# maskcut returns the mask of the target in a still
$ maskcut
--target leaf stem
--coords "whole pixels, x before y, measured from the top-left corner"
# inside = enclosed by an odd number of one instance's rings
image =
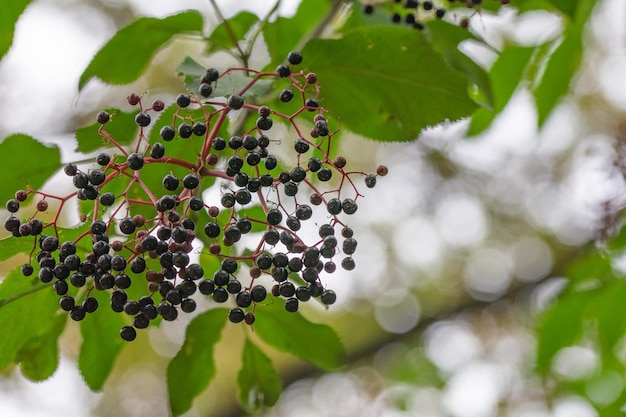
[[[30,294],[34,293],[48,287],[52,285],[52,282],[48,283],[46,283],[36,286],[7,298],[0,300],[0,308],[5,306],[10,303]]]
[[[245,52],[241,48],[239,44],[239,40],[228,20],[224,17],[222,13],[215,0],[209,0],[216,14],[221,22],[224,26],[227,33],[237,50],[240,58],[243,64],[247,67],[248,60],[249,56],[246,56]]]

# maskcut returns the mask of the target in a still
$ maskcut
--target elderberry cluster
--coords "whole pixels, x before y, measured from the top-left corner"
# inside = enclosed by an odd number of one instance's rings
[[[253,325],[257,308],[269,303],[268,296],[284,298],[287,312],[296,312],[300,304],[316,298],[325,306],[336,302],[336,293],[325,285],[323,277],[336,271],[338,263],[344,270],[353,270],[357,241],[343,217],[357,213],[360,194],[355,176],[368,188],[375,187],[378,177],[386,175],[387,167],[380,165],[374,174],[347,170],[347,158],[331,156],[332,142],[338,131],[318,102],[319,88],[316,73],[294,70],[303,61],[300,53],[292,51],[274,73],[248,69],[207,70],[196,82],[197,91],[181,93],[169,108],[159,99],[144,107],[145,98],[134,93],[126,97],[130,105],[140,107],[134,119],[140,133],[132,145],[124,146],[106,129],[116,118],[104,110],[96,115],[99,134],[112,148],[97,155],[93,164],[85,166],[69,163],[63,168],[75,189],[64,195],[54,195],[29,188],[19,191],[5,204],[9,214],[3,225],[14,237],[34,240],[31,260],[20,268],[25,277],[36,273],[40,282],[51,285],[60,298],[59,305],[77,322],[100,308],[94,292],[103,291],[109,294],[109,309],[129,316],[129,324],[121,329],[120,336],[129,342],[137,337],[136,329],[146,328],[155,320],[175,321],[179,314],[196,311],[198,297],[231,305],[228,320]],[[273,106],[257,103],[248,92],[259,81],[268,79],[280,85]],[[61,212],[71,200],[79,201],[80,226],[69,231],[57,225]],[[252,75],[244,87],[224,96],[216,96],[228,79],[238,72]],[[243,120],[239,131],[228,131],[233,119],[257,113],[249,127]],[[271,129],[278,118],[294,137],[277,137]],[[281,146],[290,146],[292,157],[282,162],[275,152]],[[57,206],[53,220],[47,223],[41,219],[53,200]],[[313,222],[318,232],[312,237],[299,232],[305,224]],[[28,199],[37,199],[31,214],[20,213],[21,206],[30,207]]]
[[[429,0],[420,1],[416,0],[392,0],[382,3],[391,12],[391,23],[398,24],[404,23],[409,26],[419,30],[424,30],[424,22],[434,18],[438,19],[442,19],[448,11],[446,7],[440,2]],[[450,7],[457,3],[468,8],[478,11],[482,8],[483,0],[447,0]],[[376,6],[380,7],[381,3],[376,4],[365,4],[362,11],[367,15],[375,14]],[[466,16],[459,21],[459,26],[466,27],[470,24]],[[496,0],[499,4],[504,5],[509,4],[511,0]]]

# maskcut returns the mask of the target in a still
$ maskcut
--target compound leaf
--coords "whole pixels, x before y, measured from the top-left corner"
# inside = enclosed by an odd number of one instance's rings
[[[4,186],[0,188],[0,200],[5,201],[13,197],[18,188],[23,188],[28,184],[32,189],[37,189],[61,167],[61,158],[59,149],[55,146],[47,146],[27,135],[21,134],[15,134],[6,138],[0,145],[0,173]]]
[[[237,381],[239,388],[239,402],[248,410],[253,411],[263,406],[271,406],[275,404],[282,390],[282,383],[269,358],[253,343],[246,338],[242,356],[242,367],[238,375]]]
[[[97,299],[99,306],[96,312],[87,315],[80,323],[81,332],[83,339],[78,359],[78,364],[80,372],[90,389],[94,391],[100,391],[113,367],[116,358],[125,342],[119,335],[120,330],[126,323],[123,316],[109,308],[109,293],[105,291],[93,291],[92,295]]]
[[[220,339],[221,332],[227,320],[228,310],[221,308],[209,310],[195,317],[188,325],[183,346],[169,364],[167,370],[167,383],[171,410],[174,416],[178,416],[190,409],[194,398],[207,387],[210,381],[214,376],[216,371],[213,350],[215,345]]]
[[[274,299],[274,303],[263,309],[263,314],[259,316],[254,326],[256,333],[268,344],[279,350],[293,354],[323,369],[330,369],[337,368],[345,362],[345,352],[341,341],[333,329],[327,325],[312,323],[299,314],[285,314],[284,300]]]
[[[108,84],[124,84],[129,83],[137,79],[145,69],[157,51],[165,45],[174,35],[184,33],[199,33],[202,29],[203,23],[201,15],[195,11],[188,11],[162,18],[146,17],[140,18],[118,31],[96,54],[79,79],[79,90],[92,78],[97,77]]]
[[[476,105],[467,95],[467,78],[461,73],[451,68],[444,59],[430,44],[421,32],[401,27],[367,27],[347,33],[342,39],[313,39],[303,48],[303,56],[310,62],[314,62],[323,99],[319,104],[341,117],[341,122],[354,132],[369,138],[382,141],[408,141],[416,139],[422,129],[449,120],[457,120],[470,114],[476,109]],[[372,94],[376,94],[376,99],[372,100]]]

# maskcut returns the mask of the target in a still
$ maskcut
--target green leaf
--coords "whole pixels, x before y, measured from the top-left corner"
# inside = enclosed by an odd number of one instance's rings
[[[303,50],[303,56],[316,65],[312,68],[318,75],[322,100],[320,105],[341,117],[341,122],[354,132],[366,137],[382,141],[408,141],[416,139],[422,129],[449,120],[457,120],[470,114],[476,109],[476,104],[467,96],[467,78],[447,65],[444,59],[430,44],[421,32],[401,27],[369,27],[350,32],[340,39],[315,39],[310,41]],[[372,100],[372,94],[376,94],[376,100]]]
[[[173,416],[178,416],[190,409],[194,398],[207,387],[210,381],[215,375],[216,368],[213,352],[214,346],[220,339],[221,332],[227,320],[228,310],[223,308],[215,308],[207,311],[195,317],[188,325],[183,346],[169,364],[167,370],[167,382],[170,406]]]
[[[239,402],[249,411],[253,411],[263,406],[271,406],[275,404],[279,397],[282,390],[282,383],[280,378],[273,366],[269,358],[254,344],[250,340],[246,339],[244,346],[242,358],[242,367],[238,375],[237,381],[239,388]]]
[[[3,10],[0,14],[0,60],[8,52],[12,44],[13,40],[15,25],[21,15],[30,2],[30,0],[0,0],[0,10]]]
[[[245,35],[249,32],[250,28],[259,20],[258,16],[248,11],[242,11],[231,18],[215,27],[208,40],[209,44],[208,52],[214,52],[220,50],[229,50],[238,46],[233,40],[233,37],[238,41],[245,39]],[[228,28],[232,31],[233,36],[230,35]]]
[[[107,378],[122,347],[126,343],[119,335],[120,329],[127,323],[122,315],[113,311],[109,307],[109,293],[105,291],[92,291],[91,295],[98,300],[99,308],[92,314],[88,314],[80,323],[81,332],[83,339],[78,359],[78,364],[80,372],[90,389],[94,391],[101,390]]]
[[[115,108],[107,108],[106,111],[111,115],[111,119],[103,128],[118,144],[123,145],[131,144],[136,138],[137,126],[134,120],[137,112],[127,113]],[[97,122],[93,124],[77,129],[75,135],[77,142],[76,152],[88,153],[103,147],[109,147],[111,146],[104,137],[97,132],[102,125]]]
[[[534,95],[538,113],[539,126],[542,126],[554,108],[558,103],[569,91],[572,78],[577,71],[582,58],[583,43],[581,33],[578,29],[567,30],[559,45],[550,57],[540,82],[534,91]]]
[[[598,289],[592,289],[587,291],[567,292],[558,297],[555,303],[546,311],[542,315],[539,320],[539,324],[537,332],[538,343],[536,360],[540,372],[545,373],[549,372],[552,359],[557,352],[562,348],[573,345],[583,333],[584,318],[589,299],[593,297]]]
[[[568,265],[566,275],[574,285],[575,284],[592,280],[603,280],[612,276],[613,274],[612,266],[610,257],[597,251],[594,251],[575,260]]]
[[[28,184],[32,189],[37,189],[61,167],[60,150],[55,146],[47,146],[27,135],[21,134],[15,134],[6,138],[0,145],[0,173],[4,186],[0,188],[0,200],[5,201],[13,197],[15,192],[19,188],[23,188]],[[28,157],[36,154],[36,158]]]
[[[589,301],[590,307],[597,321],[598,330],[597,334],[604,362],[609,362],[615,359],[615,347],[622,339],[626,331],[626,321],[622,320],[616,320],[616,315],[623,310],[624,301],[626,298],[626,281],[622,279],[614,279],[602,288],[594,299]]]
[[[428,23],[428,30],[427,34],[430,38],[432,44],[444,57],[450,66],[464,73],[473,84],[477,86],[488,100],[487,104],[493,106],[493,94],[491,90],[491,85],[489,77],[486,71],[458,49],[458,45],[463,41],[469,39],[477,40],[470,31],[462,28],[458,24],[453,24],[440,20],[434,20]]]
[[[338,336],[332,328],[326,325],[313,323],[307,320],[300,313],[288,314],[285,310],[283,300],[275,298],[274,303],[265,307],[262,314],[258,314],[254,327],[257,334],[268,344],[281,351],[287,352],[306,360],[323,369],[333,369],[342,365],[345,361],[345,354],[343,346]]]
[[[471,136],[480,133],[486,129],[494,118],[498,114],[502,111],[517,88],[523,78],[524,73],[535,49],[531,47],[508,46],[502,52],[490,70],[489,75],[493,97],[493,111],[484,110],[482,109],[478,110],[472,119],[468,133]]]
[[[330,2],[321,2],[318,0],[302,0],[295,14],[291,18],[279,17],[274,21],[265,24],[262,31],[263,35],[271,60],[266,69],[270,70],[274,70],[277,65],[286,61],[287,56],[289,52],[297,48],[300,42],[307,34],[313,30],[315,26],[327,12]],[[303,65],[312,65],[318,63],[305,54]]]
[[[58,299],[49,286],[41,284],[38,280],[22,276],[19,270],[13,270],[0,284],[0,325],[0,338],[2,342],[0,352],[0,369],[3,369],[16,359],[16,355],[31,339],[47,332],[54,323],[53,318],[58,310]]]
[[[34,243],[32,239],[24,238],[16,238],[11,236],[4,239],[0,240],[0,261],[6,260],[20,253],[27,253],[33,250],[34,246]]]
[[[203,24],[201,15],[195,11],[187,11],[164,18],[143,17],[136,20],[126,27],[119,30],[96,54],[79,79],[79,89],[83,88],[86,83],[93,77],[97,77],[107,83],[114,84],[125,84],[136,80],[146,68],[156,53],[176,34],[201,32]]]
[[[239,72],[230,72],[220,77],[211,97],[229,96],[227,95],[237,94],[254,79]],[[191,57],[186,57],[177,69],[178,75],[184,76],[185,84],[189,91],[197,91],[200,85],[199,80],[205,73],[207,69],[198,63]],[[270,92],[272,81],[267,79],[259,79],[251,86],[246,91],[243,95],[244,97],[253,96],[260,96]]]
[[[33,381],[42,381],[47,379],[53,375],[58,366],[59,360],[58,339],[65,327],[68,320],[68,315],[64,312],[60,312],[57,316],[53,318],[52,324],[46,332],[29,340],[18,353],[16,362],[20,362],[21,371],[24,376]]]

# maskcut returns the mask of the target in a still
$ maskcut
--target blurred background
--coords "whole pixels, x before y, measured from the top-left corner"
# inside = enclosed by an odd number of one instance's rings
[[[585,56],[569,95],[539,131],[531,93],[521,88],[485,134],[467,139],[467,121],[443,124],[423,132],[417,142],[379,144],[344,132],[342,150],[354,168],[369,171],[381,162],[391,169],[365,197],[350,227],[360,232],[356,269],[348,273],[338,272],[329,283],[338,293],[338,303],[328,312],[311,306],[302,313],[312,320],[332,324],[348,349],[349,364],[337,372],[324,373],[285,354],[270,353],[285,382],[285,390],[276,406],[257,415],[271,417],[423,416],[482,417],[589,417],[597,415],[588,398],[599,404],[613,401],[624,387],[623,374],[595,381],[590,377],[599,360],[593,349],[581,346],[561,350],[552,369],[562,379],[586,381],[586,397],[552,392],[534,372],[534,319],[565,284],[565,266],[608,233],[625,198],[622,153],[626,132],[626,6],[623,0],[599,0],[586,33]],[[174,70],[186,55],[201,55],[204,45],[196,39],[178,39],[160,52],[146,74],[132,85],[113,87],[93,81],[78,94],[78,78],[98,48],[119,29],[138,16],[162,16],[190,7],[201,11],[208,22],[218,24],[209,2],[189,0],[34,0],[17,24],[13,48],[0,63],[0,138],[19,131],[61,146],[64,162],[76,160],[74,128],[91,122],[96,112],[107,106],[124,107],[127,94],[147,91],[150,96],[169,99],[185,88]],[[177,324],[149,330],[149,336],[124,349],[102,393],[90,393],[77,371],[76,358],[81,337],[76,326],[69,325],[61,340],[61,365],[54,376],[41,384],[29,382],[15,369],[0,375],[0,415],[7,417],[27,416],[167,416],[165,368],[183,342],[185,320]],[[218,375],[185,416],[245,416],[236,403],[236,380],[242,336],[236,326],[228,327],[216,349]],[[532,46],[558,36],[563,25],[559,18],[544,12],[519,14],[505,7],[499,15],[474,15],[469,27],[495,47],[510,39]],[[224,1],[218,2],[227,18],[243,8],[265,15],[274,1]],[[488,68],[496,54],[469,42],[461,48]],[[282,1],[278,14],[291,15],[299,1]],[[253,68],[267,62],[261,50],[252,62]]]

